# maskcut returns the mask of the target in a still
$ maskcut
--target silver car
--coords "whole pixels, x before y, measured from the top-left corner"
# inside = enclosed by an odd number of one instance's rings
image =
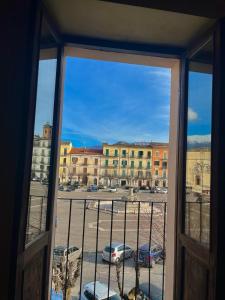
[[[118,263],[124,259],[132,257],[134,252],[132,248],[129,246],[125,244],[125,245],[122,243],[115,242],[111,244],[111,248],[110,245],[106,245],[102,253],[102,257],[105,261],[113,263]],[[110,256],[111,254],[111,258],[110,260]]]
[[[79,258],[80,258],[81,252],[81,247],[80,249],[74,246],[72,246],[68,248],[65,246],[58,246],[54,248],[53,253],[53,260],[57,265],[64,264],[66,263],[67,257],[67,252],[68,254],[68,261],[73,261]]]
[[[98,281],[96,281],[94,285],[94,282],[91,282],[84,285],[83,290],[80,297],[81,300],[95,300],[93,299],[100,300],[106,299],[115,300],[121,300],[120,296],[114,291],[110,289],[108,289],[108,285],[105,284]]]

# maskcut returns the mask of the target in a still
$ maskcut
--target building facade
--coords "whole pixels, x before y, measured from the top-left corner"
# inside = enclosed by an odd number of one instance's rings
[[[31,175],[31,179],[32,179],[36,178],[41,180],[44,179],[48,179],[50,164],[51,141],[52,137],[52,126],[47,123],[43,126],[43,131],[42,136],[38,135],[34,135],[33,146],[32,162]]]
[[[62,142],[60,152],[60,161],[59,178],[60,182],[75,181],[85,185],[96,184],[101,184],[107,186],[127,186],[140,187],[142,186],[155,187],[153,186],[168,187],[168,182],[167,178],[168,174],[167,164],[168,156],[168,144],[158,143],[130,143],[120,142],[113,144],[104,143],[101,149],[82,148],[72,147],[71,142]]]
[[[69,141],[62,141],[60,147],[60,154],[59,171],[59,182],[68,182],[70,174],[70,152],[72,148],[72,143]]]
[[[168,143],[156,143],[152,142],[151,144],[152,150],[152,180],[153,186],[166,187],[168,187]]]
[[[74,182],[79,182],[80,184],[87,185],[91,185],[93,184],[98,185],[100,182],[101,165],[102,155],[102,149],[80,148],[72,148],[70,151],[69,155],[70,159],[69,164],[69,179]]]
[[[210,194],[210,181],[211,159],[211,152],[209,148],[194,148],[196,149],[191,149],[187,151],[187,155],[186,160],[187,161],[186,168],[186,188],[191,192],[202,194]]]
[[[156,149],[156,145],[153,146],[152,143],[129,143],[120,142],[111,145],[109,144],[103,144],[103,152],[101,180],[103,181],[103,184],[112,185],[127,186],[132,186],[137,187],[146,186],[150,187],[155,186],[155,177],[153,174],[153,169],[155,172],[155,168],[153,168],[153,164],[154,160],[153,153]],[[159,182],[156,182],[158,185],[167,186],[167,180],[165,185],[164,185],[159,178]],[[164,143],[164,150],[168,153],[168,145]],[[157,179],[161,174],[163,172],[158,172]],[[166,173],[166,181],[167,179],[167,171]]]

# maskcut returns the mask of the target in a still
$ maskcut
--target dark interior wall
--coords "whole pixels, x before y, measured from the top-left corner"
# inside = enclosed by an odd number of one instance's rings
[[[1,142],[0,153],[1,157],[0,176],[0,242],[1,272],[0,271],[1,292],[0,299],[12,299],[13,297],[16,273],[17,255],[21,250],[18,243],[24,239],[19,233],[23,207],[27,200],[27,187],[29,175],[29,168],[31,149],[28,147],[32,140],[32,129],[34,110],[34,97],[35,87],[32,83],[32,79],[36,76],[35,68],[32,68],[36,63],[38,53],[37,48],[38,16],[39,0],[2,0],[0,6],[0,15],[1,24],[0,28],[1,44],[0,66],[1,78],[0,83],[1,89],[0,130]]]
[[[143,7],[157,9],[166,10],[181,13],[193,15],[206,17],[213,18],[219,18],[225,16],[225,4],[224,0],[209,0],[205,1],[187,0],[175,0],[171,1],[159,0],[103,0],[101,1],[113,2],[117,3]]]

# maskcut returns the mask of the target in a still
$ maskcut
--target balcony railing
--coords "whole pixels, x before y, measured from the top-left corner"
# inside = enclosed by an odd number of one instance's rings
[[[134,297],[138,295],[142,296],[143,287],[145,286],[145,293],[150,295],[149,299],[164,299],[165,256],[166,228],[166,217],[167,203],[160,201],[156,202],[148,200],[138,201],[132,201],[117,199],[110,200],[102,199],[78,199],[59,198],[57,202],[57,222],[55,244],[56,254],[57,250],[57,246],[62,246],[66,249],[71,249],[76,246],[80,250],[76,250],[73,255],[68,252],[61,257],[61,261],[58,260],[57,255],[53,256],[53,290],[56,286],[60,286],[65,300],[68,293],[76,298],[73,299],[80,299],[82,294],[84,293],[85,285],[92,282],[93,292],[93,300],[97,294],[99,281],[103,284],[108,292],[107,299],[110,299],[110,290],[114,290],[122,299],[126,299],[133,294]],[[120,251],[116,251],[118,245]]]
[[[131,298],[132,294],[137,299],[137,295],[144,299],[142,292],[149,295],[148,299],[164,300],[165,263],[166,255],[166,225],[167,203],[162,201],[152,201],[148,200],[132,201],[117,199],[110,199],[89,199],[80,198],[74,199],[58,198],[57,207],[55,245],[55,252],[58,245],[70,250],[59,256],[53,255],[52,289],[59,289],[66,300],[69,294],[76,297],[72,299],[80,299],[86,284],[92,282],[94,289],[93,300],[97,292],[97,285],[99,281],[104,284],[109,293],[107,299],[110,299],[110,290],[114,290],[123,299]],[[47,200],[46,196],[30,196],[30,202],[27,227],[27,243],[45,231]],[[122,245],[119,252],[111,250],[102,257],[103,251],[107,245],[109,250],[117,248],[115,242]],[[73,247],[78,247],[76,251],[72,252]],[[129,252],[125,245],[130,247]]]

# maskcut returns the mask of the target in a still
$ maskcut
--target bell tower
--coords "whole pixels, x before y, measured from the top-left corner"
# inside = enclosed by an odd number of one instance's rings
[[[43,137],[47,139],[51,139],[52,135],[52,126],[48,123],[46,123],[43,127]]]

